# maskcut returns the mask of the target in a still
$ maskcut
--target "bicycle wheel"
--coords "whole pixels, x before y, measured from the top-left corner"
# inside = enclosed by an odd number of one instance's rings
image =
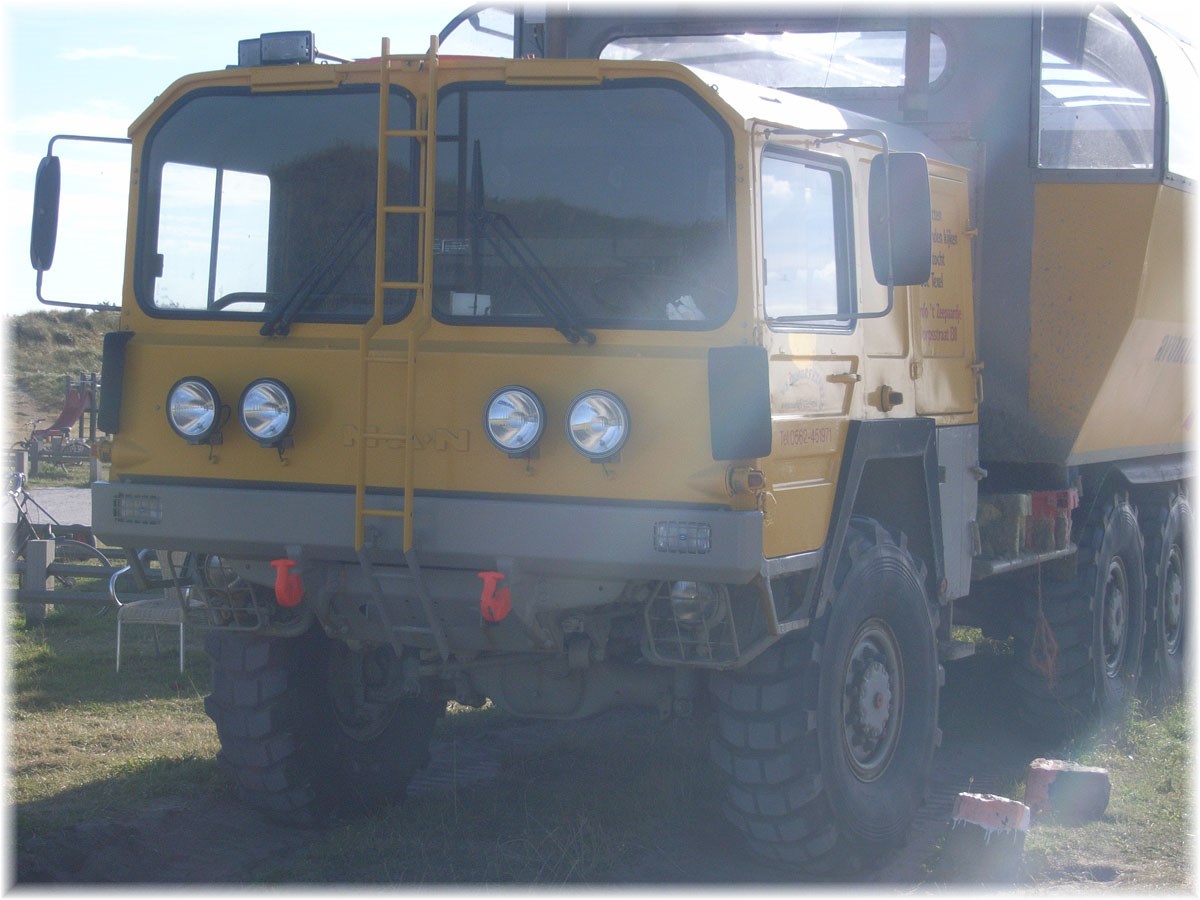
[[[58,586],[64,589],[72,589],[105,590],[112,565],[108,557],[99,549],[89,543],[69,538],[55,540],[55,562],[75,566],[87,566],[96,568],[96,575],[92,576],[86,573],[78,573],[70,575],[54,576]]]
[[[63,444],[57,456],[57,461],[62,465],[83,465],[91,460],[91,448],[85,441],[74,439]]]

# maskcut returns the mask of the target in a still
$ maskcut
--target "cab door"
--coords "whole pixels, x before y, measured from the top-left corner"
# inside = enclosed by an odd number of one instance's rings
[[[975,355],[971,260],[971,233],[968,222],[966,183],[931,174],[932,216],[932,243],[931,276],[927,284],[909,289],[913,352],[911,373],[914,383],[916,411],[919,415],[969,414],[976,411],[979,366]]]

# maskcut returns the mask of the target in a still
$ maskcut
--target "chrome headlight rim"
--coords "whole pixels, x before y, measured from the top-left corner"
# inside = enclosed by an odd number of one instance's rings
[[[631,421],[627,406],[614,392],[600,389],[592,389],[580,393],[569,404],[565,420],[565,428],[568,441],[575,450],[590,460],[597,462],[616,460],[628,440],[631,428]],[[590,447],[577,438],[579,421],[575,413],[586,404],[592,404],[592,420],[603,417],[605,413],[614,414],[615,437],[603,442],[601,446]]]
[[[508,384],[494,391],[485,405],[483,415],[484,432],[495,447],[506,454],[517,457],[527,455],[538,447],[546,429],[546,418],[545,407],[539,396],[531,389],[519,384]],[[515,443],[506,443],[496,434],[493,423],[498,417],[493,415],[493,410],[496,403],[506,397],[519,398],[525,402],[525,414],[532,413],[533,431],[523,428],[517,428],[518,433],[525,432],[525,436]]]
[[[177,380],[168,391],[165,407],[166,417],[169,425],[176,435],[191,444],[198,444],[210,441],[220,428],[221,420],[221,402],[219,393],[213,384],[201,376],[189,375]],[[177,395],[184,387],[192,387],[192,396],[200,401],[199,405],[208,415],[193,416],[194,425],[190,426],[177,415],[186,399]]]
[[[250,382],[243,391],[238,406],[238,418],[243,429],[250,438],[263,447],[277,447],[283,444],[290,436],[296,422],[297,410],[294,394],[286,384],[277,378],[263,377]],[[277,419],[272,417],[256,427],[247,417],[247,401],[257,394],[267,394],[263,405],[275,404],[283,407],[285,411],[282,416],[283,424],[277,425]]]

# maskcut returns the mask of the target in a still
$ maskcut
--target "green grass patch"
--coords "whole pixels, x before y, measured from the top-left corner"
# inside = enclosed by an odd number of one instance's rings
[[[115,673],[115,611],[65,606],[51,609],[44,623],[27,626],[19,611],[9,619],[9,800],[17,805],[17,829],[58,829],[94,815],[114,816],[132,810],[148,797],[189,791],[212,782],[217,775],[214,759],[217,748],[216,734],[204,713],[202,697],[208,690],[208,668],[197,631],[188,636],[185,673],[178,672],[176,630],[159,628],[160,655],[156,655],[152,629],[148,626],[125,626],[121,673]]]
[[[229,802],[235,792],[216,766],[217,736],[202,707],[210,679],[199,629],[189,629],[186,670],[177,672],[174,629],[161,628],[158,656],[148,625],[127,628],[120,675],[115,672],[115,616],[66,606],[51,612],[44,624],[26,628],[19,613],[9,615],[9,801],[15,808],[17,850],[42,852],[72,842],[89,823],[137,823],[116,836],[156,827],[147,808],[216,808],[221,801],[222,827],[240,843],[285,847],[280,853],[245,854],[244,881],[269,884],[572,885],[639,883],[725,884],[812,881],[752,862],[720,810],[722,778],[708,759],[709,724],[705,721],[660,722],[653,713],[620,712],[568,723],[521,723],[489,705],[478,711],[455,706],[438,724],[434,749],[439,762],[461,776],[454,782],[427,784],[399,806],[313,832],[270,828],[252,809]],[[1181,890],[1191,885],[1191,723],[1185,702],[1161,711],[1136,710],[1120,725],[1056,750],[1016,751],[1005,793],[1020,800],[1024,789],[1018,773],[1038,754],[1108,767],[1114,785],[1111,804],[1101,821],[1074,825],[1037,821],[1026,840],[1027,880],[1036,886],[1106,883],[1128,889]],[[940,718],[948,742],[1014,727],[1011,709],[1005,703],[1011,656],[985,653],[950,665]],[[195,853],[212,852],[209,836],[197,835]],[[137,844],[122,856],[130,871],[136,871]],[[481,754],[499,769],[477,774]],[[927,887],[938,883],[937,866],[926,868]]]
[[[1080,825],[1062,824],[1049,820],[1035,824],[1026,841],[1026,862],[1032,876],[1043,880],[1114,881],[1121,886],[1135,886],[1141,889],[1175,888],[1192,883],[1192,856],[1189,836],[1192,831],[1191,723],[1189,703],[1177,701],[1155,716],[1135,706],[1125,721],[1078,743],[1071,757],[1077,762],[1108,769],[1112,787],[1111,801],[1101,820]]]

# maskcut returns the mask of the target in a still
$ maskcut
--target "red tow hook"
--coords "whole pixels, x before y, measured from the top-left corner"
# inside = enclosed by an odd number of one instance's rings
[[[480,604],[481,616],[485,621],[495,623],[501,621],[508,615],[512,608],[509,588],[498,584],[505,579],[504,573],[496,571],[477,572],[477,577],[484,582],[480,598]]]
[[[291,571],[297,564],[295,560],[285,559],[271,560],[271,565],[276,568],[275,591],[275,597],[278,604],[282,607],[289,608],[297,606],[303,598],[304,590],[300,573]]]

